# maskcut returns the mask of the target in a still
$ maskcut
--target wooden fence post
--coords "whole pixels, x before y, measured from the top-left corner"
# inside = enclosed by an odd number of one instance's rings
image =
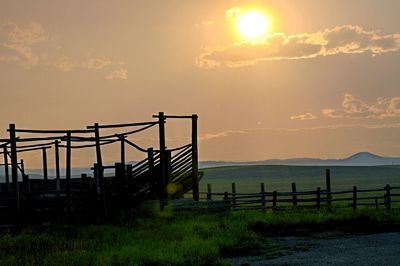
[[[352,205],[354,211],[357,207],[357,186],[353,186],[353,203]]]
[[[260,193],[262,194],[261,199],[261,205],[264,210],[266,206],[265,188],[265,184],[263,182],[261,183],[260,184]]]
[[[321,191],[320,187],[317,187],[316,200],[317,207],[318,209],[320,208],[321,198]]]
[[[106,196],[105,188],[104,173],[104,169],[102,161],[101,147],[100,138],[99,124],[98,123],[94,123],[95,144],[96,150],[97,170],[97,174],[99,187],[100,189],[100,198],[102,203],[103,211],[104,218],[107,218],[107,206],[106,201],[107,203]]]
[[[72,133],[68,132],[66,134],[66,181],[65,185],[66,197],[66,203],[65,201],[66,208],[66,212],[69,213],[71,212],[71,134]]]
[[[163,112],[159,112],[158,116],[159,122],[158,120],[159,128],[159,139],[160,161],[160,168],[161,173],[160,174],[159,191],[160,205],[160,209],[163,210],[164,208],[166,196],[166,186],[165,182],[166,178],[166,166],[165,155],[166,157],[165,149],[166,151],[165,142],[165,119],[164,114]]]
[[[47,154],[46,149],[44,146],[42,149],[43,166],[43,171],[44,183],[46,189],[48,185],[48,173],[47,158]]]
[[[117,190],[118,196],[120,203],[120,207],[126,207],[127,205],[127,194],[125,178],[125,165],[121,163],[115,163],[115,180],[117,184]]]
[[[292,198],[294,208],[296,205],[297,207],[297,199],[296,188],[296,184],[294,181],[291,185],[292,189]]]
[[[133,185],[133,179],[132,181],[133,175],[133,167],[130,163],[129,165],[128,163],[126,171],[127,179],[127,186],[128,192],[127,198],[128,202],[131,202],[131,198],[130,195],[132,195]]]
[[[99,181],[98,178],[97,163],[94,163],[93,168],[93,173],[94,185],[96,197],[98,198],[100,195]]]
[[[232,206],[235,207],[236,207],[236,187],[235,183],[232,183]]]
[[[125,159],[125,136],[121,135],[120,138],[120,149],[121,155],[120,153],[121,164],[125,165],[126,164]]]
[[[9,156],[7,147],[5,144],[3,148],[4,159],[5,175],[6,186],[6,190],[9,191],[10,189],[10,184],[9,173],[9,169],[8,156]]]
[[[330,169],[326,169],[326,180],[327,202],[328,208],[331,208],[332,203],[331,192],[331,182],[330,173]]]
[[[25,174],[25,171],[24,160],[21,159],[20,165],[21,169],[22,181],[26,190],[26,192],[30,193],[30,187],[29,176]]]
[[[277,191],[275,191],[277,190],[273,191],[273,204],[272,208],[274,211],[277,207]]]
[[[59,150],[59,140],[56,140],[55,143],[55,158],[56,182],[56,191],[59,192],[60,192],[61,188],[60,179],[60,167]]]
[[[192,116],[192,185],[193,199],[196,201],[200,200],[199,199],[199,194],[198,175],[198,155],[197,134],[197,124],[198,116],[194,114]]]
[[[18,163],[17,154],[16,137],[15,124],[10,124],[9,127],[10,140],[11,152],[11,172],[12,176],[13,194],[14,195],[16,208],[17,216],[19,216],[20,210],[20,200],[19,193],[18,172]]]
[[[87,180],[88,178],[87,179],[87,175],[86,173],[82,173],[81,176],[81,191],[85,191],[83,190],[88,188]]]
[[[212,195],[211,192],[212,194],[211,184],[207,184],[207,200],[212,200]]]
[[[386,207],[389,211],[391,208],[391,189],[389,184],[388,183],[385,187],[386,191]]]
[[[223,200],[228,200],[228,192],[224,192],[224,196]]]

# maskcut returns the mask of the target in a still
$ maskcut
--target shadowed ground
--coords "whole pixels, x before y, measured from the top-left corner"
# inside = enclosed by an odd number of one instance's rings
[[[271,258],[266,258],[261,256],[255,257],[245,257],[228,259],[232,265],[329,265],[400,265],[400,259],[399,255],[400,247],[400,232],[394,233],[386,233],[366,235],[355,235],[327,233],[314,235],[310,237],[283,237],[276,240],[276,255],[279,257]]]

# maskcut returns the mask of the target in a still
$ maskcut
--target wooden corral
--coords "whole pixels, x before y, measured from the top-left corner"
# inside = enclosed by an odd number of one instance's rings
[[[95,220],[112,218],[123,210],[131,209],[145,201],[151,200],[158,201],[161,209],[167,204],[169,199],[182,197],[186,192],[191,191],[194,200],[199,200],[198,178],[197,119],[197,115],[183,116],[170,116],[161,112],[153,117],[153,121],[145,122],[108,125],[101,125],[97,123],[84,129],[72,130],[37,130],[16,128],[14,123],[9,125],[9,138],[0,140],[0,146],[4,161],[5,182],[0,183],[0,228],[5,229],[22,225],[59,219],[74,220]],[[183,146],[175,148],[166,148],[166,141],[165,124],[168,119],[186,119],[191,121],[192,129],[191,142]],[[92,175],[82,174],[80,178],[72,177],[71,150],[79,149],[94,148],[96,152],[96,158],[92,168]],[[31,179],[25,171],[23,160],[18,160],[22,153],[39,150],[42,152],[43,168],[43,179]],[[159,130],[159,148],[150,147],[144,148],[129,140],[129,136],[156,126]],[[104,165],[102,157],[102,146],[120,142],[120,161],[112,165]],[[145,159],[133,164],[127,164],[125,157],[127,151],[126,146],[131,147],[145,154]],[[47,161],[48,151],[54,147],[55,159],[55,179],[49,179]],[[65,178],[61,178],[60,159],[60,150],[65,149]],[[100,132],[104,129],[122,130],[129,127],[130,130],[110,135],[105,135]],[[111,177],[104,174],[105,169],[111,169],[114,173]],[[19,137],[18,133],[32,134],[32,137]]]

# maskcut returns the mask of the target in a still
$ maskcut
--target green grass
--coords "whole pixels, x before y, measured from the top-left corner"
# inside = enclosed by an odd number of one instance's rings
[[[363,209],[355,212],[348,210],[327,211],[323,210],[291,211],[278,212],[267,211],[225,212],[211,213],[196,211],[175,212],[168,210],[160,214],[150,214],[145,218],[136,218],[129,215],[121,217],[119,221],[106,225],[60,225],[44,226],[26,229],[16,235],[4,235],[0,237],[0,265],[7,265],[225,265],[224,257],[247,255],[255,254],[267,256],[273,256],[273,249],[267,248],[274,245],[272,238],[281,235],[308,234],[314,232],[329,230],[336,230],[352,232],[392,231],[400,229],[400,213],[396,211],[373,210]]]
[[[264,182],[267,191],[291,191],[291,182],[296,182],[298,191],[314,190],[318,187],[325,188],[325,171],[328,167],[331,171],[331,179],[332,191],[351,190],[354,185],[361,189],[382,188],[387,184],[394,186],[400,186],[400,166],[331,166],[327,167],[323,166],[294,166],[272,165],[256,165],[254,166],[240,166],[220,167],[201,169],[204,175],[200,183],[200,191],[207,191],[207,183],[211,184],[213,192],[221,192],[230,191],[232,182],[236,183],[237,192],[247,193],[260,191],[260,182]]]

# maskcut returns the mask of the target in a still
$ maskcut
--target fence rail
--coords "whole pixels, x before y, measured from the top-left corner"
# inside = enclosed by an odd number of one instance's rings
[[[387,209],[400,208],[400,187],[387,185],[383,187],[372,189],[359,189],[354,185],[352,189],[340,191],[331,191],[331,184],[330,169],[326,170],[326,188],[322,190],[319,186],[315,190],[301,191],[297,191],[296,187],[296,183],[291,183],[292,191],[265,191],[265,183],[260,183],[260,192],[244,193],[237,192],[235,183],[232,183],[232,188],[230,192],[212,192],[212,188],[211,184],[207,184],[207,191],[198,192],[202,200],[210,201],[222,201],[233,210],[254,209],[281,209],[297,207],[328,208],[351,208],[355,209],[362,206],[375,206],[376,209],[383,205]]]

